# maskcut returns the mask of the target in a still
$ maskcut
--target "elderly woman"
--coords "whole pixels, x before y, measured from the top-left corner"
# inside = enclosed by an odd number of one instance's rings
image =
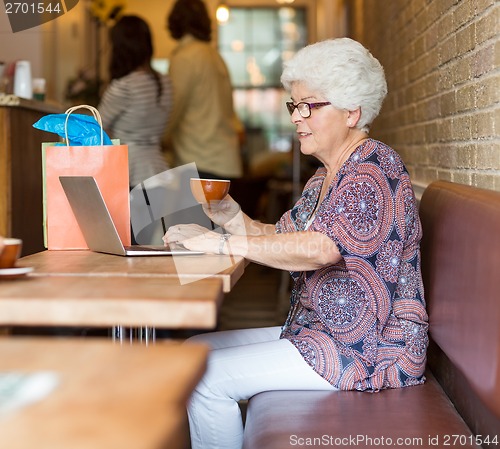
[[[207,342],[212,348],[207,373],[194,392],[189,408],[192,448],[240,448],[242,439],[242,425],[237,402],[266,390],[378,390],[422,384],[426,357],[428,327],[420,268],[420,250],[421,228],[414,194],[408,173],[399,155],[388,146],[368,137],[369,127],[379,112],[387,90],[383,67],[360,43],[344,38],[324,41],[305,47],[285,64],[282,80],[292,99],[286,104],[300,141],[302,153],[315,156],[323,165],[306,184],[301,197],[276,225],[264,224],[251,220],[230,197],[216,207],[206,208],[206,212],[214,222],[224,227],[229,234],[221,235],[193,225],[171,227],[163,239],[182,243],[187,247],[208,252],[241,255],[254,262],[290,271],[294,281],[289,314],[283,327],[229,331],[196,336],[193,340]]]

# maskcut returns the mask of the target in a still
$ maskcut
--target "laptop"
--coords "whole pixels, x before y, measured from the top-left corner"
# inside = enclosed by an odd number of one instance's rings
[[[120,238],[96,181],[92,176],[61,176],[59,178],[85,240],[90,250],[98,252],[124,256],[158,256],[181,255],[196,255],[205,254],[202,252],[189,250],[179,245],[163,246],[136,245],[124,246]]]

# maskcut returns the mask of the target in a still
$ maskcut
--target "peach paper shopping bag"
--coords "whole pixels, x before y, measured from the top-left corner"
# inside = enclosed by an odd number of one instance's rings
[[[59,179],[60,176],[91,176],[95,178],[122,241],[124,245],[130,245],[131,240],[130,221],[128,154],[128,145],[103,145],[103,139],[101,134],[101,145],[83,146],[72,146],[67,138],[65,145],[44,144],[42,148],[43,157],[44,201],[44,226],[46,247],[50,250],[75,250],[88,248],[71,208]],[[66,114],[70,114],[76,109],[83,107],[91,110],[102,129],[102,125],[97,109],[86,106],[80,106],[69,109]]]

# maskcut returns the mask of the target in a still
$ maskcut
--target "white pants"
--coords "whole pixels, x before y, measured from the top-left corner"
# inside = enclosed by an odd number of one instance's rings
[[[333,386],[319,375],[307,364],[298,351],[288,340],[279,339],[281,327],[236,330],[203,334],[190,338],[187,342],[199,342],[208,344],[212,349],[209,356],[207,371],[193,393],[188,409],[192,449],[241,449],[243,440],[243,426],[238,401],[248,399],[257,393],[269,390],[337,390]]]

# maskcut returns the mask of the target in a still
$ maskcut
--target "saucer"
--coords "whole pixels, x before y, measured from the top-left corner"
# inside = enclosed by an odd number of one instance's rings
[[[13,267],[15,268],[0,269],[0,280],[9,279],[15,279],[24,276],[29,273],[33,271],[33,267]]]

